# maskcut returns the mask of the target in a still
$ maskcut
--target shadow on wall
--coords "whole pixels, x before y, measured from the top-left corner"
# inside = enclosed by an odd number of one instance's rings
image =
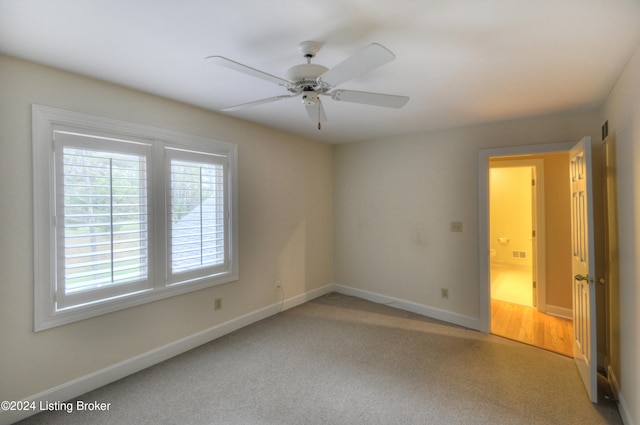
[[[307,279],[306,261],[307,249],[307,242],[306,219],[303,219],[296,227],[293,232],[280,251],[277,258],[277,282],[282,290],[294,288],[300,285],[305,286]]]

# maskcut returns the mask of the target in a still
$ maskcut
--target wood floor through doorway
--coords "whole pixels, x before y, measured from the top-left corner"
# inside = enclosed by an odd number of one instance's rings
[[[573,356],[573,324],[570,320],[542,313],[533,307],[528,307],[499,300],[491,299],[491,333],[513,340],[528,344],[571,357]]]

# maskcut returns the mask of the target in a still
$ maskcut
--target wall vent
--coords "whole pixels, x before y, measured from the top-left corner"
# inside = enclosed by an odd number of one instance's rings
[[[512,258],[516,258],[523,259],[527,258],[527,256],[526,251],[512,251]]]

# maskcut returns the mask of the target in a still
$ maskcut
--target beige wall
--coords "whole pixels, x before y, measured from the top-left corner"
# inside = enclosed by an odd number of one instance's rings
[[[511,167],[494,167],[491,160],[489,181],[490,229],[489,246],[492,252],[491,263],[513,266],[532,267],[532,246],[531,231],[533,222],[531,189],[532,171],[531,166]],[[526,253],[525,257],[513,256],[513,251]]]
[[[334,254],[335,274],[337,283],[469,317],[480,320],[478,258],[478,149],[494,147],[580,140],[584,135],[598,135],[597,114],[593,112],[582,112],[525,119],[493,124],[473,126],[444,131],[336,146],[334,152],[334,203],[335,207]],[[450,221],[463,221],[463,233],[450,233]],[[439,290],[444,287],[449,288],[449,299],[441,298]]]
[[[287,298],[330,284],[332,280],[332,147],[175,102],[7,57],[0,56],[0,270],[0,400],[18,400],[91,373],[276,303],[280,298],[274,282],[281,281]],[[158,301],[40,332],[33,333],[33,254],[31,114],[29,106],[33,103],[62,108],[234,142],[239,145],[240,281]],[[223,309],[214,313],[213,304],[217,297],[223,297]]]
[[[621,389],[621,405],[625,406],[629,416],[629,423],[640,424],[640,333],[640,152],[640,71],[640,46],[631,58],[624,71],[613,88],[601,112],[600,122],[608,120],[609,134],[615,145],[615,169],[611,170],[615,175],[618,202],[617,206],[618,246],[613,248],[618,253],[619,267],[619,281],[610,281],[610,291],[612,302],[610,333],[611,368]]]

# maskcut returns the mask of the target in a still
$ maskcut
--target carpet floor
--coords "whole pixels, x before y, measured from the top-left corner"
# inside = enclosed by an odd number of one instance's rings
[[[383,424],[581,424],[622,424],[615,403],[605,399],[597,405],[590,403],[572,359],[533,347],[434,320],[386,306],[339,294],[329,294],[239,330],[181,355],[81,396],[78,400],[111,403],[109,411],[44,412],[23,420],[21,424]]]

